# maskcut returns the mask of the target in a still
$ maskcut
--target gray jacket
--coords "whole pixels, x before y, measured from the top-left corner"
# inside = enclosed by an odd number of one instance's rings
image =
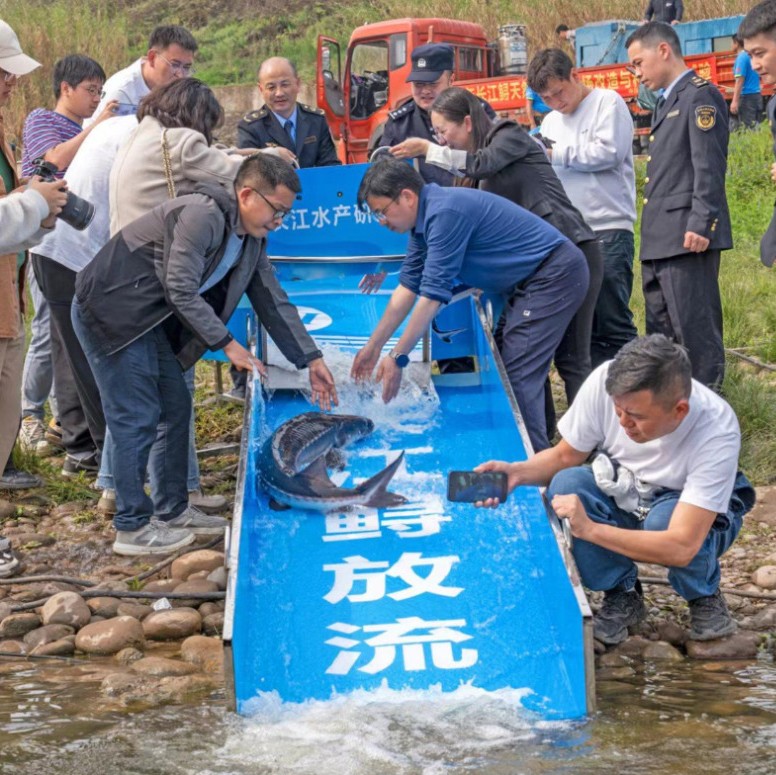
[[[113,354],[161,323],[184,370],[191,367],[207,349],[220,350],[233,339],[225,326],[243,294],[247,294],[262,324],[286,358],[300,369],[321,355],[281,286],[267,257],[265,241],[246,235],[240,259],[224,277],[201,296],[199,289],[220,262],[230,236],[238,224],[237,204],[220,185],[198,184],[193,192],[159,205],[118,232],[76,278],[76,293],[83,319],[102,341],[104,354]]]

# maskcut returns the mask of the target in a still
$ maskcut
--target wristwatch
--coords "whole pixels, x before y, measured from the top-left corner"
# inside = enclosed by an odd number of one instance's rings
[[[387,355],[395,361],[397,366],[402,369],[408,365],[410,361],[409,356],[405,354],[401,354],[394,350],[393,350]]]

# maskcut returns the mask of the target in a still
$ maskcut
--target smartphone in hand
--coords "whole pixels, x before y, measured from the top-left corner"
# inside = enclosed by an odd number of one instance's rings
[[[498,498],[501,503],[507,499],[508,491],[508,479],[506,473],[494,471],[481,472],[467,471],[451,471],[448,475],[448,486],[447,497],[449,501],[474,503],[492,498]]]
[[[137,113],[138,107],[137,105],[126,103],[119,103],[113,113],[114,116],[122,116],[133,115]]]

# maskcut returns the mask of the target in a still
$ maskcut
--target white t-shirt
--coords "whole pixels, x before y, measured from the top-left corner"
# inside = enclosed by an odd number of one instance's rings
[[[142,73],[143,58],[139,58],[131,65],[108,78],[104,85],[103,90],[105,95],[101,100],[92,117],[84,121],[84,127],[89,126],[102,111],[108,102],[115,99],[122,103],[137,106],[142,98],[149,94],[151,90],[144,80]]]
[[[635,179],[632,154],[633,124],[627,105],[617,92],[594,87],[571,115],[565,115],[553,110],[544,117],[541,128],[541,135],[554,141],[551,157],[553,168],[564,187],[569,198],[593,230],[619,229],[631,231],[636,220],[635,193]]]
[[[634,474],[641,481],[654,487],[681,491],[680,501],[718,513],[727,513],[737,471],[740,446],[740,430],[734,411],[727,402],[700,383],[693,379],[689,413],[672,433],[652,441],[637,443],[627,436],[619,423],[612,398],[606,393],[605,383],[609,367],[609,361],[596,368],[582,386],[571,407],[558,423],[559,432],[565,441],[580,452],[603,451]]]
[[[48,234],[35,249],[36,253],[52,259],[76,272],[84,268],[110,239],[109,181],[111,168],[121,146],[138,125],[135,115],[112,118],[98,124],[87,136],[69,166],[66,177],[69,190],[93,204],[95,208],[93,219],[84,231],[78,231],[60,220],[55,230]]]

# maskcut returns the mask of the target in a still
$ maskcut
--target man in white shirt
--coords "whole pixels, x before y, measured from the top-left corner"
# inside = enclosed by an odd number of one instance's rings
[[[690,639],[709,640],[730,635],[737,627],[719,590],[720,575],[719,557],[731,546],[739,532],[744,514],[754,506],[754,490],[738,468],[740,433],[734,411],[723,399],[691,377],[691,365],[685,349],[661,334],[631,340],[614,359],[593,371],[558,426],[562,439],[555,447],[542,451],[525,462],[507,463],[492,460],[476,469],[504,471],[508,476],[510,490],[521,484],[546,485],[557,517],[567,519],[575,539],[572,551],[585,586],[606,593],[594,621],[594,637],[608,646],[623,642],[629,630],[646,616],[635,562],[657,563],[668,567],[668,579],[674,590],[690,604]],[[598,453],[591,466],[583,465],[593,451]],[[491,499],[480,505],[495,507],[499,501]]]
[[[163,25],[155,28],[150,36],[147,55],[136,60],[133,64],[111,76],[104,84],[102,100],[93,115],[98,116],[106,105],[113,100],[118,101],[119,106],[116,110],[116,115],[124,115],[135,112],[140,101],[144,97],[153,89],[171,82],[175,79],[194,75],[193,59],[198,47],[196,40],[188,30],[176,25]],[[83,126],[87,126],[90,121],[85,121]]]
[[[629,304],[633,282],[635,203],[635,179],[632,154],[633,124],[627,105],[614,90],[586,87],[573,73],[573,62],[562,50],[556,48],[540,51],[531,61],[528,72],[528,84],[552,110],[544,118],[541,129],[552,165],[569,198],[596,234],[604,259],[604,276],[595,311],[591,344],[592,365],[597,366],[613,357],[621,347],[637,335]]]

